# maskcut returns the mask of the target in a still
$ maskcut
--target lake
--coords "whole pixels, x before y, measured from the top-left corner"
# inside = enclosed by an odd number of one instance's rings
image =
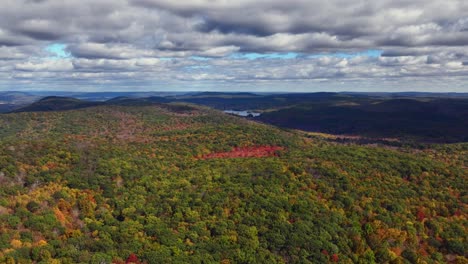
[[[250,116],[255,117],[257,117],[261,115],[261,113],[255,112],[248,110],[236,111],[238,110],[225,110],[222,112],[229,114],[237,115],[239,116],[246,117]]]

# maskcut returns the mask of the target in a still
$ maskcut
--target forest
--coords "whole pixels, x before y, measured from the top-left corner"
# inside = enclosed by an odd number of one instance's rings
[[[468,143],[424,143],[412,144],[387,140],[368,140],[364,137],[344,138],[329,134],[313,133],[281,128],[226,114],[211,108],[184,103],[158,103],[142,105],[89,105],[66,111],[29,111],[0,115],[0,263],[318,263],[468,263],[467,228],[468,204]]]

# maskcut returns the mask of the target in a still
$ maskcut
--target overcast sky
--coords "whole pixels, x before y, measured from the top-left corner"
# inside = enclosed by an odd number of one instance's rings
[[[0,13],[0,90],[44,90],[91,91],[156,90],[160,91],[183,90],[265,91],[449,91],[468,92],[468,1],[463,0],[255,0],[31,0],[1,0]]]

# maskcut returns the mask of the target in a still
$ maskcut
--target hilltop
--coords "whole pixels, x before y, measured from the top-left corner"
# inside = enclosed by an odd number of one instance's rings
[[[70,110],[83,108],[101,105],[101,103],[97,102],[91,102],[69,97],[52,96],[48,96],[41,99],[29,105],[15,110],[15,112],[28,112],[49,111]]]

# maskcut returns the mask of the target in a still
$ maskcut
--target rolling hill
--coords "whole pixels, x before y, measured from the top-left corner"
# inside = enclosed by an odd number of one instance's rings
[[[327,93],[261,95],[246,93],[215,93],[211,92],[187,94],[182,96],[167,96],[135,97],[121,96],[105,101],[91,101],[81,100],[70,97],[46,97],[30,105],[14,110],[19,112],[70,110],[101,105],[122,105],[130,106],[153,105],[168,103],[186,103],[202,105],[222,110],[252,110],[262,114],[254,120],[286,128],[299,129],[308,131],[377,138],[395,138],[407,142],[436,142],[445,143],[464,142],[468,141],[468,99],[461,97],[453,97],[447,98],[439,96],[428,97],[414,96],[373,96],[361,94]]]
[[[365,98],[363,99],[355,99],[335,101],[322,101],[312,102],[263,113],[258,119],[268,123],[283,127],[319,132],[338,134],[357,135],[378,138],[387,137],[410,141],[435,142],[468,142],[468,99],[428,99],[424,100],[408,99],[381,99]]]
[[[97,102],[86,101],[70,97],[50,96],[41,99],[29,105],[15,110],[14,112],[30,112],[49,111],[72,110],[100,105],[103,103]]]
[[[107,104],[82,108],[84,102],[59,98],[50,98],[40,103],[47,103],[47,111],[58,101],[80,108],[66,111],[23,112],[0,115],[0,262],[39,263],[124,263],[129,261],[147,263],[459,263],[466,262],[467,190],[468,144],[434,144],[415,149],[378,144],[341,143],[324,134],[307,135],[301,132],[290,131],[236,117],[205,107],[180,103],[159,103],[139,106],[129,105],[126,98],[115,99],[125,105]],[[381,106],[367,106],[376,111]]]

